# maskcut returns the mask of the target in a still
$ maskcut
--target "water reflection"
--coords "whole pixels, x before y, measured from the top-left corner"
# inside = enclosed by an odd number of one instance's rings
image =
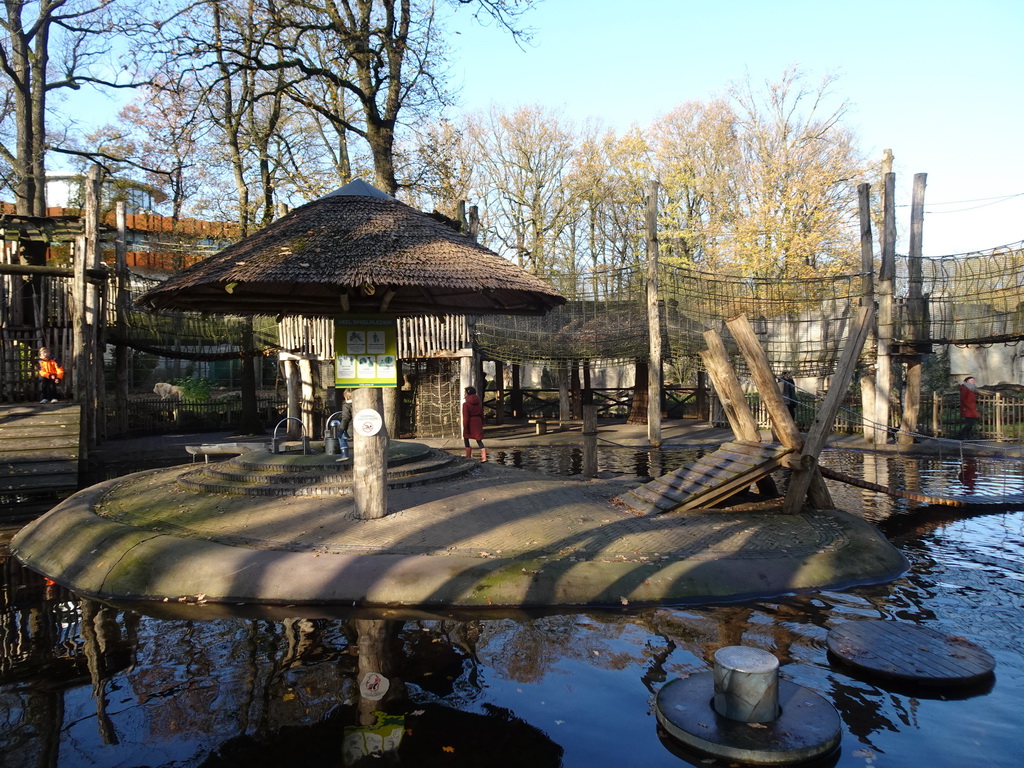
[[[543,615],[349,615],[284,609],[230,615],[217,606],[153,605],[145,613],[80,598],[5,560],[0,604],[0,762],[11,765],[331,766],[373,764],[417,766],[663,766],[724,764],[686,753],[659,736],[652,709],[654,694],[665,681],[708,669],[715,649],[729,645],[752,645],[777,655],[785,677],[828,698],[843,716],[842,751],[828,762],[841,766],[966,766],[983,753],[989,766],[1016,766],[1020,744],[1018,691],[1024,682],[1024,643],[1018,630],[1024,604],[1024,511],[961,510],[875,500],[880,527],[912,561],[912,570],[892,584],[737,604]],[[830,626],[863,617],[905,621],[970,638],[997,658],[996,679],[978,688],[948,691],[901,688],[860,676],[829,659],[825,643]],[[876,476],[912,476],[914,472],[871,458]],[[953,463],[942,482],[967,487]],[[936,482],[925,465],[915,469],[921,483]],[[979,476],[993,471],[981,463]]]

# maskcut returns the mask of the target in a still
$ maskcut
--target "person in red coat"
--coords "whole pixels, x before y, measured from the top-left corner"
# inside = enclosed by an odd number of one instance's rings
[[[960,400],[960,413],[963,420],[963,425],[958,436],[960,440],[968,439],[973,433],[980,417],[977,407],[977,388],[974,376],[967,376],[959,388]]]
[[[463,434],[466,458],[472,458],[472,449],[470,445],[470,439],[475,440],[480,450],[481,461],[487,462],[487,452],[483,440],[483,404],[474,387],[466,387],[465,396],[462,406],[462,416]]]

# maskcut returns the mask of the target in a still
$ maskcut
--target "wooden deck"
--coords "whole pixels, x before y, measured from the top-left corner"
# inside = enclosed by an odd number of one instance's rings
[[[724,444],[717,450],[702,457],[692,464],[653,480],[618,497],[620,501],[635,511],[647,514],[708,507],[747,489],[750,485],[762,479],[780,467],[784,458],[791,450],[779,444],[744,441],[733,441]]]
[[[32,519],[53,504],[55,499],[64,497],[77,490],[79,482],[80,434],[80,406],[70,403],[32,404],[0,405],[0,522]]]

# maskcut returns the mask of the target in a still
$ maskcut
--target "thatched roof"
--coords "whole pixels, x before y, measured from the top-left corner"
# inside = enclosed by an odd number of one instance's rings
[[[139,303],[147,307],[252,315],[281,315],[329,316],[348,313],[427,314],[540,314],[566,300],[546,283],[429,215],[420,212],[359,181],[354,183],[294,210],[258,232],[178,274],[140,298]]]

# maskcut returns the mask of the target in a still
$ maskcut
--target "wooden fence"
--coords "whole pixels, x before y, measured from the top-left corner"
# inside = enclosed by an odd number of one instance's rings
[[[113,415],[114,411],[112,404],[107,407],[107,438],[111,439],[136,436],[209,431],[231,431],[239,428],[241,423],[241,398],[195,402],[162,400],[155,396],[128,400],[127,433],[118,433]],[[257,397],[258,411],[264,428],[270,430],[286,416],[287,408],[286,397],[277,395],[269,397]]]
[[[1012,442],[1024,440],[1024,398],[998,394],[988,395],[978,394],[977,405],[980,418],[972,438],[977,439],[996,440]],[[950,439],[958,439],[963,423],[959,408],[959,393],[955,392],[925,394],[921,402],[918,433],[925,436]],[[864,432],[861,403],[859,393],[853,391],[847,395],[833,424],[833,434],[860,434]],[[806,431],[813,421],[817,402],[809,395],[799,394],[795,420],[801,430]],[[767,412],[756,392],[747,395],[748,404],[761,429],[771,427]],[[715,400],[712,411],[712,423],[719,427],[728,427],[728,422],[719,404]],[[901,410],[898,403],[894,402],[890,411],[890,429],[895,432],[899,429]]]

